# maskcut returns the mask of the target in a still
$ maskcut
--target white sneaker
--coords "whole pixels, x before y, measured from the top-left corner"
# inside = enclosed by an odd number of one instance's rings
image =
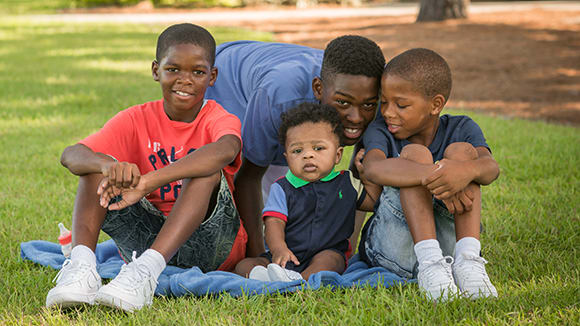
[[[98,292],[95,301],[97,303],[131,312],[152,304],[154,294],[157,284],[157,280],[153,278],[149,269],[146,265],[136,263],[136,252],[133,252],[132,261],[131,263],[123,265],[119,274],[109,283],[101,288]]]
[[[454,262],[452,257],[447,256],[435,261],[426,262],[424,265],[420,266],[418,276],[418,283],[420,290],[426,294],[431,300],[440,301],[445,301],[454,299],[458,294],[458,290],[453,280],[451,265]]]
[[[259,265],[253,268],[250,272],[248,276],[249,280],[250,279],[262,281],[271,281],[269,277],[268,270],[266,267]]]
[[[465,254],[462,254],[462,259],[453,264],[453,274],[457,284],[463,295],[475,299],[483,297],[497,297],[498,295],[497,291],[491,282],[485,270],[485,265],[487,262],[484,258],[477,256]]]
[[[290,282],[296,280],[303,280],[303,279],[300,273],[284,268],[277,264],[272,263],[267,266],[267,269],[270,281],[275,281]]]
[[[57,305],[63,307],[69,307],[84,304],[93,304],[96,295],[102,284],[100,275],[96,272],[96,266],[82,260],[74,261],[67,259],[63,264],[61,269],[53,280],[57,285],[49,291],[46,298],[46,307],[51,307]]]

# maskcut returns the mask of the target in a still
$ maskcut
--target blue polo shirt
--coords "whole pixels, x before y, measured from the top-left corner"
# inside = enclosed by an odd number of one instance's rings
[[[312,80],[320,74],[323,50],[290,44],[249,41],[237,41],[222,44],[217,47],[215,65],[218,69],[218,77],[214,86],[206,90],[206,98],[215,100],[229,112],[237,116],[242,122],[242,155],[256,165],[264,167],[271,165],[287,165],[283,152],[283,147],[278,142],[278,131],[280,123],[280,114],[304,102],[317,102],[312,89]]]
[[[280,178],[272,185],[268,199],[263,211],[263,217],[276,217],[285,221],[285,240],[288,247],[301,263],[301,267],[305,268],[312,257],[319,252],[328,249],[334,249],[345,254],[349,247],[348,239],[353,232],[356,208],[360,206],[364,200],[366,193],[360,180],[354,178],[349,171],[333,172],[316,182],[308,182],[300,179],[288,171],[285,177]]]
[[[446,114],[439,117],[439,126],[432,142],[428,147],[435,161],[442,159],[446,148],[451,144],[457,142],[466,142],[475,147],[485,147],[490,149],[480,128],[477,123],[467,116],[454,116]],[[367,152],[373,149],[379,149],[385,154],[387,158],[398,158],[403,147],[411,143],[408,139],[398,140],[390,133],[384,120],[381,116],[371,123],[365,132],[363,138],[364,146]]]

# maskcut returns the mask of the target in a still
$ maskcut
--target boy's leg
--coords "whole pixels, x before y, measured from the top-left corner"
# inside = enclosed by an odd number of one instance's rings
[[[432,299],[436,300],[441,299],[445,300],[456,294],[457,290],[452,274],[451,265],[454,260],[450,257],[443,257],[441,248],[437,239],[433,207],[433,196],[425,186],[418,186],[401,188],[400,192],[401,204],[411,234],[415,243],[414,248],[418,264],[418,277],[419,288]],[[433,158],[428,148],[421,145],[411,144],[404,147],[401,153],[401,158],[423,164],[433,164]]]
[[[66,260],[56,278],[57,285],[47,293],[46,307],[56,305],[67,307],[85,303],[92,304],[101,285],[101,279],[96,270],[96,257],[94,253],[101,226],[107,211],[99,205],[99,197],[95,192],[103,176],[99,174],[91,174],[80,177],[74,206],[72,224],[73,247],[70,260]]]
[[[435,224],[433,212],[432,195],[426,187],[420,185],[418,186],[401,188],[400,193],[401,205],[412,236],[415,243],[425,240],[432,239],[436,239]],[[401,153],[400,157],[408,160],[423,164],[433,164],[433,159],[431,153],[425,146],[413,144],[404,147]]]
[[[335,250],[326,249],[320,252],[315,255],[306,269],[301,273],[303,278],[307,281],[311,275],[321,271],[333,271],[342,274],[346,268],[345,256]]]
[[[484,266],[487,263],[479,254],[481,250],[480,237],[481,213],[481,192],[480,185],[472,182],[466,187],[465,191],[473,195],[473,202],[471,210],[460,214],[455,214],[455,231],[457,240],[455,254],[455,262],[453,266],[453,272],[458,286],[465,294],[473,298],[493,296],[497,296],[497,291],[489,279]],[[478,158],[477,152],[471,144],[467,143],[454,143],[449,145],[445,152],[445,158],[452,160],[461,161],[474,160]]]
[[[134,205],[130,208],[146,211],[136,218],[129,213],[121,211],[109,220],[108,216],[103,228],[118,243],[121,253],[127,252],[132,246],[142,250],[149,246],[138,259],[135,254],[131,263],[125,266],[114,280],[100,289],[97,299],[99,303],[131,311],[152,303],[152,299],[156,286],[156,281],[168,261],[183,267],[199,266],[204,271],[216,269],[229,255],[240,225],[239,218],[224,176],[218,173],[209,177],[193,179],[183,183],[182,191],[166,221],[147,202]],[[133,232],[119,232],[119,229],[129,229]],[[126,226],[119,227],[118,222]]]
[[[151,247],[162,254],[167,262],[175,255],[178,250],[192,235],[199,227],[206,217],[209,207],[214,208],[220,184],[221,172],[208,177],[184,180],[182,190],[171,211]],[[209,202],[213,199],[213,203]]]

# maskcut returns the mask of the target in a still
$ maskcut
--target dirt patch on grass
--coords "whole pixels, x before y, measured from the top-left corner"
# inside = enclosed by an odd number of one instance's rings
[[[550,11],[535,9],[521,12],[502,12],[471,15],[469,19],[417,24],[414,16],[307,20],[293,20],[251,24],[245,23],[246,27],[274,32],[278,41],[296,43],[323,49],[332,38],[345,34],[357,34],[366,36],[378,43],[388,59],[409,48],[423,47],[435,50],[447,59],[453,72],[453,89],[448,106],[480,111],[490,114],[531,119],[538,119],[580,127],[580,11]]]

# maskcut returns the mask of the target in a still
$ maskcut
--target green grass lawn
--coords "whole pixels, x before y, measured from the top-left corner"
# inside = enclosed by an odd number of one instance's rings
[[[0,26],[0,173],[1,181],[0,196],[0,324],[137,324],[141,325],[164,324],[298,324],[350,325],[415,324],[580,324],[580,260],[578,249],[580,242],[580,169],[580,129],[535,122],[470,115],[482,126],[502,171],[499,180],[484,189],[483,217],[486,231],[482,236],[485,257],[490,261],[487,269],[499,292],[500,299],[474,301],[462,300],[436,305],[421,298],[416,285],[393,288],[304,291],[288,295],[233,298],[227,295],[216,298],[157,298],[151,308],[129,315],[101,307],[89,307],[64,313],[44,309],[45,296],[57,271],[20,260],[19,242],[37,239],[56,241],[60,220],[69,226],[77,179],[60,166],[59,158],[63,149],[98,129],[118,111],[132,105],[160,98],[159,86],[151,79],[150,67],[154,54],[156,37],[165,26],[158,25],[50,24],[18,23],[2,20]],[[219,42],[237,39],[271,39],[271,35],[235,29],[215,28],[210,30]]]

